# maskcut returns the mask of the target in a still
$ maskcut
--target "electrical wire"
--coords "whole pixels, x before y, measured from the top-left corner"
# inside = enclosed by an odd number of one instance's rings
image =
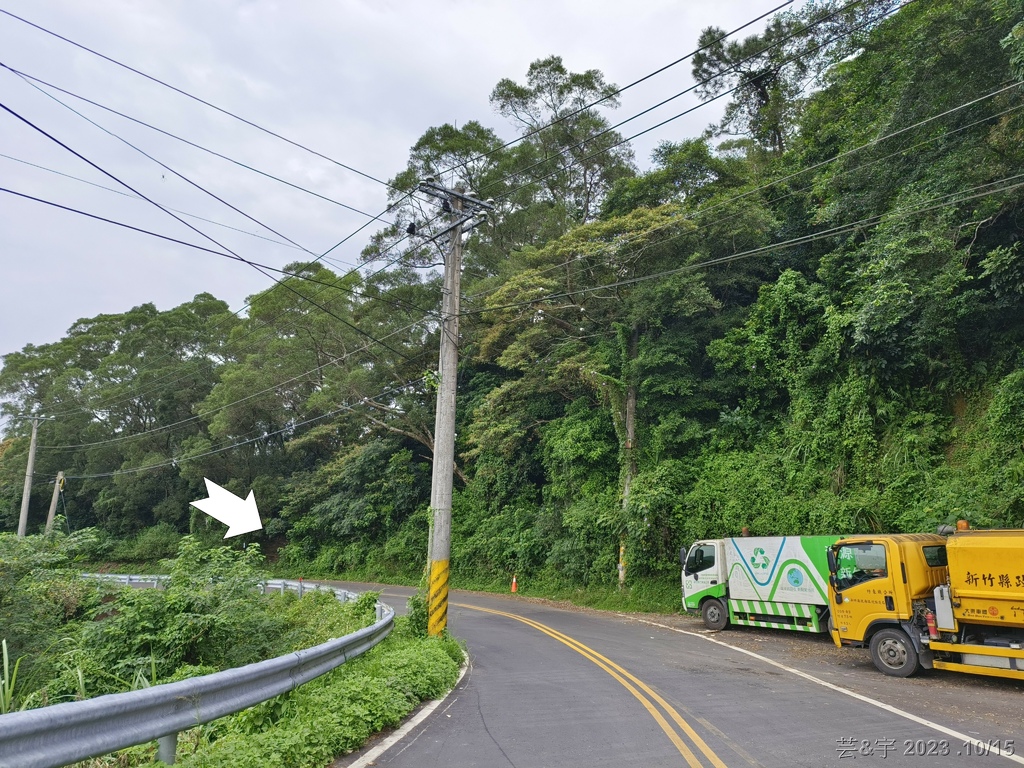
[[[870,141],[863,145],[848,151],[844,155],[850,154],[889,138],[900,134],[938,118],[942,117],[1019,86],[1020,82],[1012,84],[937,115],[928,118],[906,128],[898,130],[886,136]],[[697,213],[703,215],[718,208],[724,207],[741,198],[783,182],[808,171],[840,158],[836,157],[824,161],[786,176],[781,179],[777,179],[729,199],[709,208],[702,208]],[[566,266],[569,262],[564,262],[563,264],[554,266],[545,271],[552,271]],[[491,293],[499,289],[494,289],[476,295],[474,298]],[[904,5],[908,5],[917,0],[910,0]],[[631,140],[636,135],[625,140]],[[649,230],[645,235],[651,234]]]
[[[765,183],[715,204],[703,207],[687,215],[687,220],[692,220],[696,215],[705,216],[717,210],[731,206],[736,201],[787,182],[812,170],[818,169],[863,150],[918,128],[1021,86],[1020,82],[1015,82],[952,108],[880,137],[872,139],[858,146],[779,178]],[[919,148],[935,141],[946,138],[959,132],[1024,108],[1024,103],[990,115],[949,132],[943,133],[875,160],[835,174],[833,178],[858,170]],[[539,274],[559,270],[571,264],[571,259],[543,270]],[[491,289],[466,298],[471,301],[488,295],[499,289]],[[716,220],[717,225],[740,214],[735,214]],[[810,188],[802,188],[790,192],[779,200]],[[707,229],[710,225],[695,229],[694,234]],[[618,245],[628,245],[628,239]],[[645,236],[658,229],[646,231]]]
[[[460,167],[466,167],[471,163],[485,159],[496,153],[529,139],[571,118],[613,99],[627,90],[652,78],[710,48],[735,34],[792,4],[795,0],[786,1],[737,27],[706,44],[697,48],[683,56],[598,99],[558,117],[549,122],[495,148],[447,169],[441,173],[450,173]],[[861,4],[864,0],[855,0],[844,7]]]
[[[615,148],[660,128],[707,105],[739,90],[743,84],[739,84],[675,115],[628,137],[624,137],[614,144],[578,159],[541,177],[533,179],[499,196],[507,198],[522,190],[607,153]],[[831,14],[788,35],[752,54],[716,76],[716,78],[735,70],[748,61],[786,42],[796,36],[846,10],[853,6],[860,4],[863,0],[854,0]],[[690,87],[634,116],[608,127],[569,147],[568,151],[582,147],[586,144],[663,105],[710,82],[712,77]],[[805,51],[800,52],[781,62],[780,66],[790,63],[831,43],[848,36],[872,24],[878,23],[879,19],[867,19],[855,28],[832,37]],[[522,173],[551,161],[562,154],[545,157],[522,171]],[[918,0],[908,0],[904,4],[882,16],[883,19]],[[505,178],[514,177],[521,172],[517,172]]]
[[[10,155],[0,153],[0,157],[27,166],[99,189],[133,200],[143,200],[138,196],[100,184]],[[252,237],[266,241],[285,248],[305,250],[298,246],[289,243],[235,227],[182,210],[167,206],[171,210],[181,215]]]
[[[273,280],[354,330],[370,339],[374,340],[373,336],[360,329],[311,299],[298,292],[287,283],[274,278],[254,263],[240,256],[210,236],[148,197],[142,194],[128,184],[89,160],[66,144],[33,123],[0,101],[0,108],[9,113],[49,139],[105,175],[141,197],[200,235],[234,256],[236,260],[247,264]],[[380,345],[397,355],[405,357],[405,355],[383,344]]]
[[[253,222],[286,241],[290,246],[298,249],[314,257],[312,264],[322,260],[325,254],[317,254],[292,240],[263,222],[251,216],[159,160],[119,135],[92,120],[85,115],[44,91],[34,84],[28,83],[48,97],[108,135],[120,141],[175,176]],[[351,291],[340,286],[333,286],[340,290],[360,296],[358,292]],[[371,216],[371,220],[384,221],[380,216]],[[303,279],[303,275],[292,273],[293,278]]]
[[[86,101],[99,107],[116,113],[128,119],[133,120],[149,127],[153,128],[164,133],[168,133],[159,129],[154,127],[123,114],[107,107],[77,95],[46,82],[27,74],[14,69],[4,64],[0,63],[0,66],[2,66],[24,78],[28,78],[32,80],[35,80],[43,84],[61,91],[76,98],[84,99]],[[651,73],[618,90],[613,93],[606,96],[600,100],[603,101],[613,97],[619,93],[650,78],[687,59],[691,57],[704,48],[700,48],[695,51]],[[727,33],[717,40],[708,45],[712,45],[716,43],[721,39],[723,39],[748,26],[762,19],[780,9],[790,4],[792,0],[789,1],[755,18],[743,25],[742,25],[731,32]],[[552,124],[559,122],[572,116],[572,114],[577,114],[581,111],[595,105],[596,103],[591,105],[583,107],[578,110],[574,113],[570,113],[562,116],[553,122]],[[518,137],[515,141],[510,143],[515,143],[519,141],[523,141],[531,135],[533,135],[533,133],[524,136]],[[176,136],[174,137],[177,138],[188,143],[192,143],[178,137]],[[166,135],[174,135],[169,133]],[[200,148],[205,150],[205,148],[200,147]],[[194,144],[193,144],[193,146],[199,146]],[[31,23],[30,21],[25,23]],[[63,103],[58,100],[59,103]],[[236,160],[231,162],[237,162]]]
[[[719,265],[782,249],[833,238],[861,230],[879,223],[884,220],[903,218],[1004,192],[1009,192],[1024,187],[1024,181],[1014,184],[952,200],[946,199],[965,192],[975,192],[997,184],[1024,178],[1024,172],[953,193],[948,193],[931,199],[928,205],[911,210],[888,212],[841,225],[819,232],[801,236],[779,243],[775,243],[673,269],[581,289],[550,294],[524,301],[467,311],[464,315],[477,315],[495,311],[532,306],[540,302],[593,293],[597,291],[623,287]],[[678,236],[693,234],[686,232],[664,238],[663,243]]]
[[[0,188],[0,192],[6,193],[110,224],[225,258],[236,260],[240,258],[232,254],[219,251],[104,217],[7,188]],[[299,274],[267,265],[257,263],[258,266],[269,271],[275,271],[289,278],[295,278],[322,286],[321,292],[328,289],[340,290],[359,295],[371,300],[382,300],[383,297],[370,296],[346,289],[335,283],[324,282],[306,275]],[[129,402],[156,389],[136,393],[124,399],[112,401],[103,401],[91,408],[81,408],[53,413],[53,418],[80,413],[94,413],[122,403]],[[404,306],[424,313],[426,320],[434,313],[419,308],[397,298],[390,306]],[[247,335],[269,326],[271,320],[261,321],[259,326],[250,330]],[[156,384],[165,380],[166,376],[151,383]],[[340,276],[339,282],[352,274]],[[383,296],[389,296],[391,292],[386,292]],[[166,359],[171,355],[166,355],[161,360]]]
[[[316,257],[315,253],[282,234],[264,222],[253,217],[160,160],[118,134],[108,129],[41,88],[30,81],[25,81],[28,85],[111,137],[116,139],[158,165],[165,170],[194,188],[211,197],[248,220],[265,229],[295,247],[312,256]]]
[[[168,137],[249,171],[304,193],[374,220],[382,220],[382,214],[374,215],[337,200],[294,183],[185,138],[81,95],[20,70],[0,62],[0,67],[20,77],[64,94]]]
[[[0,9],[0,13],[4,14],[49,35],[153,82],[260,131],[329,162],[335,165],[395,191],[403,192],[386,182],[297,142],[236,114],[155,77],[82,44],[4,9]]]
[[[294,422],[280,429],[242,441],[220,446],[216,448],[201,453],[178,457],[164,463],[109,472],[85,475],[65,475],[65,478],[77,480],[107,478],[121,475],[132,474],[179,465],[183,463],[219,453],[273,437],[344,412],[356,412],[355,407],[345,404],[332,411],[298,422]],[[424,380],[420,378],[389,389],[377,394],[371,397],[376,399],[417,384]],[[368,398],[362,398],[363,402]]]
[[[934,197],[922,207],[867,217],[820,232],[765,246],[649,275],[640,276],[598,286],[563,292],[533,299],[469,312],[464,314],[478,314],[506,309],[534,306],[539,302],[571,297],[603,290],[633,285],[682,273],[690,272],[824,239],[829,239],[861,230],[867,226],[872,226],[882,221],[908,217],[992,195],[1024,188],[1024,181],[983,191],[987,188],[1024,178],[1024,173],[1013,175],[964,190]],[[191,418],[180,423],[187,423],[261,395],[304,377],[334,362],[330,361],[317,368],[262,391]],[[196,458],[250,443],[334,414],[351,407],[345,406],[336,411],[281,430],[189,458]],[[75,479],[82,479],[132,473],[169,466],[182,461],[178,458],[163,464],[89,476],[66,476]],[[61,446],[61,449],[83,448],[113,443],[133,436],[76,445]],[[150,435],[178,425],[168,425],[136,436]],[[423,379],[401,385],[405,388]]]
[[[855,2],[856,3],[851,3],[847,6],[844,7],[850,7],[848,6],[853,5],[857,3]],[[520,140],[521,140],[525,137],[520,137],[519,141]],[[650,111],[651,110],[645,111],[644,115],[645,114],[647,114],[645,113]],[[566,119],[564,118],[568,116],[563,116],[562,120],[563,119]],[[667,68],[663,68],[662,72],[663,71],[665,70],[663,69],[667,69]],[[680,60],[684,60],[685,56],[683,59],[678,59]],[[741,29],[743,28],[738,28]],[[636,81],[639,82],[641,81]],[[631,86],[626,86],[629,87]],[[692,55],[691,53],[690,55]],[[655,72],[654,74],[656,74]],[[634,84],[636,84],[635,82]]]

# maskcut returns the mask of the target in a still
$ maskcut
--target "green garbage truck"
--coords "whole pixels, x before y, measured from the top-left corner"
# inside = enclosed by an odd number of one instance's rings
[[[745,537],[697,541],[680,552],[682,599],[685,610],[700,612],[708,629],[721,630],[730,624],[811,632],[825,632],[828,628],[828,571],[827,550],[842,537],[834,536]]]

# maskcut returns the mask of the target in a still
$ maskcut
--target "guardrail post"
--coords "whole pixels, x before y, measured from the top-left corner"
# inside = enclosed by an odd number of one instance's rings
[[[173,765],[175,762],[178,733],[174,733],[158,738],[158,745],[157,760],[168,765]]]

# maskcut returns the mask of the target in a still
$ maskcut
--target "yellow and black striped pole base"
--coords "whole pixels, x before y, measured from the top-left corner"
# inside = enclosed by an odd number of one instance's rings
[[[431,637],[440,635],[446,627],[447,619],[449,580],[449,560],[431,560],[428,595],[428,633]]]

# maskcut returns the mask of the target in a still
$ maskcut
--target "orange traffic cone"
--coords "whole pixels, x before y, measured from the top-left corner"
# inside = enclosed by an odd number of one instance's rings
[[[517,582],[516,577],[514,574],[513,577],[511,585],[511,592],[516,594],[517,590]]]

